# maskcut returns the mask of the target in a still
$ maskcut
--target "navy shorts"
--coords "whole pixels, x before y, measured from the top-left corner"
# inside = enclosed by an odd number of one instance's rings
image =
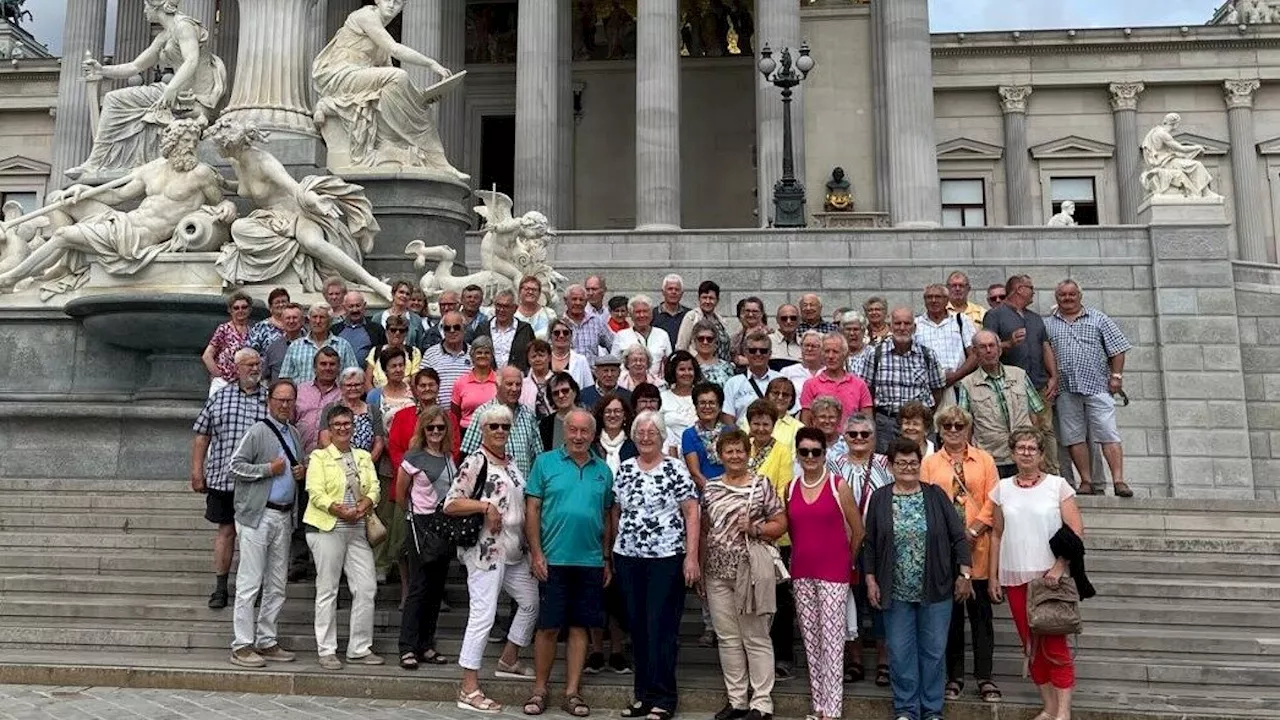
[[[206,507],[205,518],[208,522],[220,525],[235,524],[234,495],[233,491],[223,491],[208,489],[206,493]]]
[[[548,566],[548,580],[539,584],[539,607],[538,630],[553,630],[567,627],[584,628],[598,628],[604,626],[603,598],[603,587],[604,573],[603,568],[572,566]]]

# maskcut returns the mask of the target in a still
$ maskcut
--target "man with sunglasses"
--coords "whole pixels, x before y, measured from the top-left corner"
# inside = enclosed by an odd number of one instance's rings
[[[351,346],[356,358],[366,358],[372,348],[381,348],[387,341],[383,326],[366,315],[367,301],[363,294],[357,291],[350,291],[345,294],[343,302],[344,314],[335,319],[332,328],[333,333],[348,342]]]
[[[799,307],[789,304],[784,304],[779,307],[776,314],[777,328],[769,335],[772,343],[772,358],[783,362],[784,366],[802,361],[801,337],[805,334],[798,331],[800,316]]]
[[[736,424],[751,403],[757,400],[765,398],[766,389],[770,381],[782,375],[771,369],[769,363],[772,353],[772,342],[769,335],[762,329],[755,329],[748,334],[743,344],[743,350],[747,359],[746,371],[730,378],[724,385],[725,397],[722,410],[725,422],[729,424]]]
[[[440,381],[439,396],[440,404],[446,406],[451,402],[453,385],[458,378],[471,371],[472,365],[467,346],[464,340],[465,321],[461,313],[453,310],[444,314],[439,327],[443,335],[443,341],[427,349],[422,355],[422,366],[434,368],[439,375]]]
[[[1006,298],[1007,292],[1004,283],[994,283],[987,288],[987,300],[989,309],[993,309],[1002,304]]]
[[[441,327],[444,315],[459,310],[460,302],[458,293],[451,291],[443,291],[436,303],[442,320],[436,320],[424,313],[422,320],[424,331],[419,334],[419,348],[424,351],[439,344],[443,341],[443,331]],[[468,329],[463,332],[468,341],[473,330]]]
[[[510,290],[502,290],[495,295],[493,301],[494,317],[477,327],[472,337],[489,336],[493,342],[495,367],[502,368],[509,364],[524,372],[528,372],[528,345],[536,338],[533,329],[528,323],[516,318],[515,313],[517,306],[515,294]]]

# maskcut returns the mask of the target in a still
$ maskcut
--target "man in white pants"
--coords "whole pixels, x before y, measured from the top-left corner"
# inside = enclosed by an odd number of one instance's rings
[[[229,474],[234,481],[235,522],[240,554],[234,611],[234,634],[230,662],[241,667],[263,667],[268,662],[289,662],[295,660],[295,654],[280,647],[277,641],[276,620],[285,602],[290,542],[297,496],[297,482],[305,477],[305,468],[298,460],[303,445],[297,429],[290,424],[297,396],[296,386],[291,380],[283,379],[272,383],[268,390],[267,403],[268,418],[253,425],[245,434],[233,453]],[[262,595],[255,629],[254,604],[260,590]]]

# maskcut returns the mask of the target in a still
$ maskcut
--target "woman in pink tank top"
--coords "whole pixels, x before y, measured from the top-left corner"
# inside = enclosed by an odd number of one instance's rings
[[[825,435],[817,428],[802,428],[796,435],[796,453],[802,472],[790,485],[785,499],[792,544],[791,571],[796,606],[809,668],[813,713],[821,720],[841,718],[843,690],[843,653],[846,637],[846,609],[850,578],[857,549],[863,540],[864,528],[850,488],[840,477],[827,469],[825,461],[827,446]]]

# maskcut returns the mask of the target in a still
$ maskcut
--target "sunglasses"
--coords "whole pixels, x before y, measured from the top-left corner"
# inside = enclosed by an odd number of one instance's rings
[[[715,341],[715,336],[700,336],[696,338],[696,342],[703,343],[711,343]]]
[[[443,325],[441,326],[444,332],[457,332],[462,330],[464,326],[461,324],[451,324],[447,325]]]
[[[556,330],[551,333],[553,337],[568,337],[572,335],[572,332],[567,330]]]
[[[571,395],[573,391],[572,388],[566,387],[562,387],[553,390],[552,393],[554,396]]]
[[[499,432],[497,431],[509,432],[512,426],[511,423],[488,423],[486,428],[493,432]]]
[[[951,431],[956,431],[966,429],[968,424],[962,423],[949,422],[951,423],[943,423],[939,426],[944,430]]]
[[[446,429],[446,425],[442,424],[433,424],[425,427],[426,431],[431,432],[442,432]]]
[[[407,332],[407,328],[387,328],[386,332],[389,334],[398,333],[402,334]]]
[[[1001,302],[1005,299],[1007,295],[1001,294],[999,295],[992,295],[988,296],[989,302]]]
[[[777,317],[780,322],[796,322],[799,320],[799,316],[795,315],[785,315]]]
[[[800,457],[811,458],[817,458],[824,455],[824,451],[819,448],[799,448],[796,452]]]
[[[766,348],[746,348],[746,354],[751,355],[766,355],[770,354],[771,350]]]
[[[864,431],[846,431],[845,436],[850,439],[868,439],[873,436],[873,431],[862,430]]]

